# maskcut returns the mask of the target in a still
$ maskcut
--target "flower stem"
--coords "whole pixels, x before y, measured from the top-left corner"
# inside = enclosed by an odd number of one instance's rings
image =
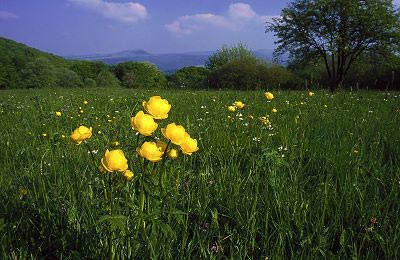
[[[109,207],[110,209],[109,214],[112,219],[113,213],[113,199],[112,180],[112,173],[110,173],[109,176]],[[110,223],[110,227],[108,239],[109,258],[111,260],[113,259],[113,231],[111,221]]]

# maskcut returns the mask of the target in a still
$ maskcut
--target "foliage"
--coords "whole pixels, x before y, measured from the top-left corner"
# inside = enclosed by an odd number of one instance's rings
[[[59,86],[62,87],[75,87],[86,86],[82,83],[88,78],[95,79],[98,86],[116,86],[119,84],[115,77],[111,74],[108,66],[100,62],[80,61],[69,60],[31,48],[25,45],[0,37],[0,89],[11,88],[46,88]]]
[[[168,77],[168,85],[174,87],[190,88],[199,89],[208,87],[207,80],[207,78],[209,71],[208,69],[201,67],[193,66],[189,66],[191,67],[185,67],[177,71],[173,74]]]
[[[248,49],[246,45],[239,43],[239,44],[231,46],[224,45],[221,49],[219,49],[209,57],[207,63],[206,61],[206,66],[209,70],[213,70],[217,69],[231,61],[243,59],[256,59],[255,55]]]
[[[322,0],[295,0],[283,9],[280,16],[267,26],[267,31],[273,31],[278,38],[277,44],[279,45],[276,51],[277,55],[288,51],[292,60],[311,61],[322,59],[330,82],[332,90],[342,84],[347,73],[353,64],[363,52],[367,51],[380,53],[385,52],[392,52],[398,48],[400,39],[400,15],[393,5],[393,1],[383,0],[360,1],[354,0],[336,0],[332,1]]]
[[[159,71],[155,65],[150,63],[142,62],[123,62],[115,66],[114,71],[115,75],[121,82],[123,87],[130,88],[136,88],[140,87],[147,88],[162,88],[166,86],[166,79],[163,73]]]

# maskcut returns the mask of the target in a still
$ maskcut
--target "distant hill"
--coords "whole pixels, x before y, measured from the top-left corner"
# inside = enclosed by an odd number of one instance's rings
[[[65,57],[76,59],[101,61],[107,64],[112,65],[123,62],[134,61],[143,61],[153,63],[161,70],[167,73],[171,73],[184,67],[193,66],[204,66],[209,57],[214,51],[191,52],[179,53],[152,54],[143,50],[128,50],[120,52],[108,54],[96,54]],[[263,60],[271,61],[273,57],[273,50],[264,49],[262,50],[255,50],[254,53],[257,57]]]

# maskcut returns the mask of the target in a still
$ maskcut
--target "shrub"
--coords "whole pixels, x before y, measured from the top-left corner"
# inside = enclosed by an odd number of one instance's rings
[[[189,66],[191,67],[185,67],[179,70],[172,75],[168,77],[168,85],[174,87],[179,87],[200,88],[204,88],[208,87],[207,81],[207,77],[209,72],[209,70],[203,67]]]
[[[167,81],[164,75],[154,64],[143,62],[125,62],[119,64],[115,66],[114,71],[115,75],[121,82],[122,86],[129,88],[135,88],[139,87],[148,88],[165,88]]]

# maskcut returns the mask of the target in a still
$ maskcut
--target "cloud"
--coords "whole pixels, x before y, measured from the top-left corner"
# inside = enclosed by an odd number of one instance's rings
[[[70,0],[68,1],[78,6],[80,6],[93,11],[102,15],[107,18],[128,23],[133,23],[141,19],[145,19],[147,16],[147,12],[146,8],[142,4],[133,2],[120,3],[118,2],[109,2],[102,0]]]
[[[249,24],[262,24],[266,22],[266,19],[270,19],[276,16],[263,16],[259,15],[254,11],[250,5],[242,3],[234,3],[229,6],[228,10],[225,15],[220,15],[209,13],[196,14],[192,15],[187,15],[179,17],[170,23],[165,25],[165,28],[170,32],[182,35],[189,35],[196,31],[202,30],[210,27],[227,29],[233,31],[241,30]]]
[[[0,19],[5,19],[3,20],[10,19],[16,19],[19,17],[15,14],[7,11],[4,11],[0,10]]]

